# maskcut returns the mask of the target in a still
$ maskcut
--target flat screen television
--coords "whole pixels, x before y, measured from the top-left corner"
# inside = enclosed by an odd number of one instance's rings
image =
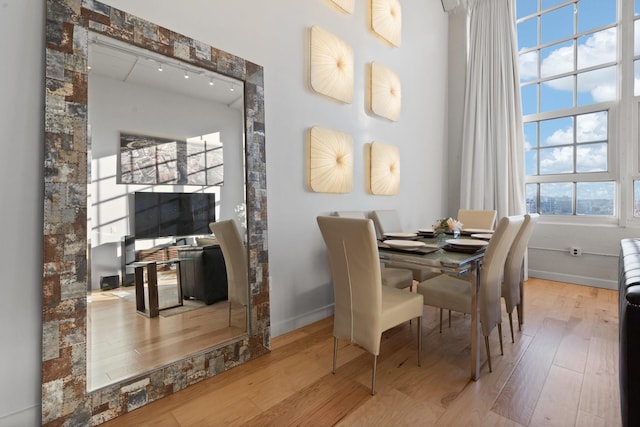
[[[189,193],[135,192],[134,197],[135,212],[134,217],[134,231],[136,239],[189,236],[196,235],[210,234],[209,223],[215,221],[215,193]]]

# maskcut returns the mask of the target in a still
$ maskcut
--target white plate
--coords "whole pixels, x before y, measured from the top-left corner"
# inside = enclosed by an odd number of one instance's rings
[[[417,230],[419,231],[417,232],[422,233],[433,233],[435,232],[433,228],[421,228]]]
[[[403,232],[394,232],[392,233],[385,233],[386,238],[387,237],[394,238],[399,239],[397,238],[404,239],[409,239],[417,237],[417,233]]]
[[[422,247],[426,246],[425,243],[419,241],[401,240],[385,240],[383,243],[387,244],[390,247],[396,249],[403,249],[407,250],[418,249]]]
[[[488,242],[483,240],[471,239],[447,239],[446,242],[447,243],[453,246],[472,246],[479,247],[488,245]]]
[[[475,233],[470,235],[470,237],[477,239],[479,239],[488,240],[492,238],[492,234],[478,234]]]
[[[464,228],[463,227],[462,232],[469,233],[484,233],[489,234],[494,232],[494,230],[488,229],[484,229],[468,228]]]

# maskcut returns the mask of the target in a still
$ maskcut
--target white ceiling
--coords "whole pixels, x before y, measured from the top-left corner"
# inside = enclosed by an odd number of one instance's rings
[[[93,35],[90,40],[89,47],[89,59],[90,73],[95,73],[125,82],[152,87],[162,90],[178,93],[186,96],[218,102],[233,108],[242,109],[243,103],[243,82],[172,59],[101,35]],[[185,74],[190,77],[185,79]],[[162,71],[158,71],[161,65]]]

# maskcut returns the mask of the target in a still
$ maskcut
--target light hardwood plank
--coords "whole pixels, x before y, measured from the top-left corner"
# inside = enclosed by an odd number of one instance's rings
[[[552,366],[537,404],[531,420],[531,425],[538,426],[556,426],[560,427],[565,426],[575,425],[578,409],[583,378],[583,375],[574,371],[554,365]]]
[[[383,334],[378,366],[376,396],[370,394],[372,356],[356,345],[339,341],[337,374],[331,373],[333,351],[332,318],[328,318],[273,339],[270,353],[109,422],[105,426],[151,426],[158,427],[245,426],[447,426],[615,426],[620,425],[617,358],[617,292],[530,278],[526,284],[526,322],[512,345],[504,313],[504,355],[500,356],[497,329],[490,338],[493,372],[489,372],[483,354],[480,380],[469,379],[470,317],[454,312],[451,329],[446,325],[440,334],[437,311],[429,306],[424,310],[422,367],[418,367],[416,357],[416,323],[406,323]]]

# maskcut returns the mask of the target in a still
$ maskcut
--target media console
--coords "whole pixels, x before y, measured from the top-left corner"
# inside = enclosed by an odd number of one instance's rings
[[[124,286],[134,284],[135,280],[134,268],[144,263],[154,263],[158,270],[169,269],[175,264],[179,264],[178,271],[182,294],[184,299],[195,299],[203,302],[208,305],[228,298],[227,276],[225,263],[221,248],[218,244],[205,246],[167,245],[159,247],[139,250],[135,250],[135,236],[125,236],[122,240],[122,282]],[[171,262],[178,259],[179,263]]]

